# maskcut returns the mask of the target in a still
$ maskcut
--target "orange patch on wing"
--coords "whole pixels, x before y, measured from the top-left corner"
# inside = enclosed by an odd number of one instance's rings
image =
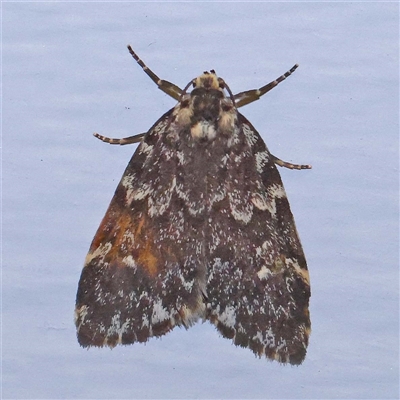
[[[154,238],[151,230],[148,225],[146,216],[141,216],[139,220],[128,210],[119,208],[115,209],[110,207],[99,228],[94,238],[90,249],[89,254],[93,254],[99,247],[108,243],[113,244],[104,257],[105,261],[121,267],[125,267],[125,263],[121,260],[128,255],[132,255],[138,265],[151,276],[155,276],[158,272],[159,258],[159,253],[154,245]]]
[[[148,241],[143,249],[139,249],[139,254],[138,261],[139,265],[145,267],[148,273],[152,276],[156,275],[158,268],[157,269],[158,260],[156,256],[154,256],[153,251],[151,244]]]
[[[136,246],[135,246],[138,252],[137,260],[139,265],[145,268],[149,275],[153,276],[157,274],[159,261],[159,255],[156,251],[154,247],[154,239],[151,231],[148,227],[146,222],[146,216],[142,216],[138,224],[135,232]]]
[[[94,256],[98,251],[98,249],[103,248],[105,249],[102,254],[105,262],[112,262],[117,261],[118,265],[118,259],[124,256],[122,253],[126,253],[129,248],[133,246],[133,235],[127,235],[131,226],[133,225],[133,221],[128,213],[124,213],[116,219],[112,218],[112,213],[107,213],[100,225],[93,240],[88,254],[87,261],[92,261],[90,255]]]
[[[98,229],[92,242],[91,247],[89,252],[91,253],[103,244],[113,241],[116,236],[121,230],[120,228],[124,229],[129,224],[133,223],[130,216],[122,209],[117,205],[112,202],[109,207]]]
[[[136,229],[135,236],[136,237],[140,235],[143,227],[145,223],[145,219],[143,216],[140,220],[138,225]]]

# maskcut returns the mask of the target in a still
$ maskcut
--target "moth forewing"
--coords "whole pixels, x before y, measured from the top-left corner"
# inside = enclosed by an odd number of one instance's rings
[[[100,140],[113,144],[126,144],[140,142],[125,171],[91,245],[79,283],[76,304],[76,324],[79,343],[83,346],[111,346],[147,341],[150,337],[163,335],[178,325],[187,328],[200,319],[209,319],[224,337],[232,339],[235,344],[252,350],[255,354],[284,363],[299,364],[304,360],[310,331],[309,303],[310,289],[307,265],[287,198],[276,165],[299,169],[309,167],[284,162],[271,154],[256,129],[236,108],[256,100],[292,73],[296,67],[262,88],[233,95],[227,84],[212,70],[191,81],[184,89],[158,78],[129,47],[132,56],[161,90],[178,100],[177,105],[165,114],[145,133],[122,139],[112,139],[96,134]]]

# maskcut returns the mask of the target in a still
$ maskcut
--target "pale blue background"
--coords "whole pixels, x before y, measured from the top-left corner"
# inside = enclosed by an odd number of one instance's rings
[[[397,398],[399,388],[398,159],[399,55],[398,42],[399,4],[378,2],[215,3],[6,3],[2,4],[3,20],[3,151],[2,398],[34,399],[65,398],[78,399],[161,398]],[[313,165],[312,171],[281,171],[308,260],[312,285],[311,312],[313,329],[306,361],[299,367],[284,366],[254,357],[251,351],[235,347],[208,324],[199,324],[188,331],[177,329],[160,340],[116,349],[81,349],[76,342],[73,312],[77,285],[86,252],[135,146],[112,147],[94,139],[92,131],[117,138],[145,131],[175,102],[157,89],[125,50],[128,42],[157,74],[181,87],[204,70],[215,68],[235,93],[264,85],[298,63],[300,67],[290,78],[259,101],[241,109],[266,140],[271,152],[285,160]]]

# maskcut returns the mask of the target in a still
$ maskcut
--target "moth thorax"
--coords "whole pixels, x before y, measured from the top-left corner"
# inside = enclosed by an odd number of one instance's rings
[[[202,88],[211,89],[215,89],[220,90],[220,85],[217,77],[214,73],[210,73],[206,72],[201,75],[195,79],[194,83],[194,87],[199,88],[204,87]]]
[[[212,121],[202,119],[194,124],[191,128],[191,134],[192,138],[201,141],[211,141],[215,139],[217,132],[216,133],[215,123]]]

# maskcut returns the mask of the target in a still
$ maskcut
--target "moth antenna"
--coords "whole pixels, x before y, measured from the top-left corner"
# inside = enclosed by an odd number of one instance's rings
[[[236,107],[235,96],[233,94],[231,90],[224,80],[221,78],[219,78],[220,84],[222,83],[223,87],[224,88],[226,89],[233,104],[236,109]]]
[[[312,167],[311,165],[307,164],[306,165],[289,163],[290,162],[286,162],[271,154],[272,159],[274,163],[282,167],[284,167],[290,169],[302,170],[303,169],[311,169]]]
[[[158,87],[162,91],[176,100],[180,98],[182,91],[178,86],[168,81],[159,78],[139,57],[134,51],[129,44],[127,47],[130,54],[143,70]]]
[[[196,80],[195,78],[191,80],[185,87],[182,92],[180,96],[179,101],[181,101],[183,97],[186,93],[190,86],[195,84],[195,80]]]
[[[103,142],[115,145],[124,145],[137,143],[141,142],[145,134],[146,133],[141,133],[136,135],[124,138],[111,138],[104,136],[101,135],[97,133],[93,133],[94,136]]]
[[[241,107],[250,103],[257,100],[287,78],[298,68],[298,64],[295,64],[291,69],[271,82],[258,89],[254,89],[245,91],[239,93],[234,96],[236,100],[237,108]]]

